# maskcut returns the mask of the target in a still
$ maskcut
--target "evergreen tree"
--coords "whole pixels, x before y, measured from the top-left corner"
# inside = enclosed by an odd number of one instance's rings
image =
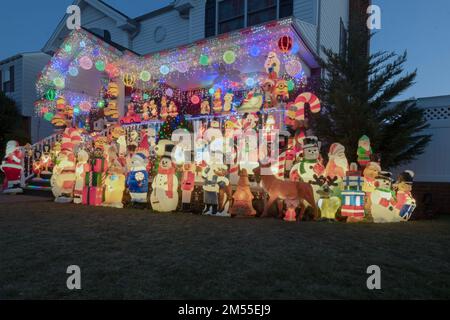
[[[382,167],[390,168],[407,163],[422,153],[432,137],[422,132],[428,127],[422,109],[418,108],[413,100],[404,101],[394,104],[390,103],[399,95],[413,85],[416,77],[416,71],[409,73],[404,73],[404,65],[407,59],[407,52],[400,55],[390,52],[383,51],[370,54],[366,54],[367,45],[372,35],[366,30],[361,29],[360,24],[366,22],[358,21],[349,26],[349,40],[344,52],[336,53],[328,49],[323,48],[326,57],[320,61],[326,76],[321,81],[319,96],[322,101],[322,113],[313,119],[312,126],[315,134],[327,144],[339,142],[345,146],[348,159],[352,161],[356,161],[356,152],[359,138],[363,135],[369,135],[374,152],[380,156]]]
[[[0,90],[0,155],[2,159],[7,141],[12,140],[16,140],[22,145],[29,140],[27,135],[24,129],[22,118],[19,113],[16,106],[15,102],[7,96]]]

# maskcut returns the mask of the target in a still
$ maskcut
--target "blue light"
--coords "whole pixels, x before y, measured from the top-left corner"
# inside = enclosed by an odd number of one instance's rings
[[[247,78],[246,81],[246,85],[250,87],[253,87],[255,84],[255,80],[252,78]]]
[[[294,42],[293,47],[292,45],[291,53],[293,54],[297,53],[300,49],[300,47],[298,43],[299,42]]]
[[[69,74],[74,77],[76,77],[79,73],[78,69],[75,67],[70,67],[69,70]]]
[[[251,56],[255,57],[259,56],[261,51],[259,47],[257,46],[253,46],[249,49],[251,50],[249,51]]]

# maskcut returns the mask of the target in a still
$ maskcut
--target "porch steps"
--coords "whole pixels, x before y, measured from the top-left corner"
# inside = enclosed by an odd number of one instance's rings
[[[52,190],[50,182],[51,174],[41,174],[41,177],[38,178],[36,177],[31,178],[23,189],[25,194],[30,195],[41,196],[52,197]]]

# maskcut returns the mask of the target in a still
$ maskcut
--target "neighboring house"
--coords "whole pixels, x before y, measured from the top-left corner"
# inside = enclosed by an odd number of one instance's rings
[[[31,53],[22,53],[0,61],[0,90],[15,101],[19,112],[22,116],[24,124],[29,136],[30,141],[34,142],[52,133],[52,125],[40,117],[35,116],[34,111],[34,102],[38,99],[35,86],[38,75],[50,59],[50,56],[41,52],[33,52]]]
[[[346,38],[345,31],[348,25],[351,9],[359,0],[208,0],[177,0],[167,6],[135,18],[131,18],[115,9],[103,1],[99,0],[77,0],[73,2],[81,8],[81,23],[84,28],[104,38],[120,45],[141,55],[172,48],[194,42],[200,39],[286,17],[293,16],[297,19],[298,29],[311,49],[317,54],[322,46],[338,51],[344,49]],[[67,15],[62,18],[55,31],[42,50],[51,54],[60,46],[65,37],[71,31],[66,28]],[[366,3],[370,1],[361,0]]]

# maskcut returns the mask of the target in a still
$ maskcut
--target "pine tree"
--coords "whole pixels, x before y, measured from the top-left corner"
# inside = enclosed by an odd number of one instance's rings
[[[16,106],[15,102],[7,96],[0,90],[0,155],[2,159],[3,157],[5,146],[8,140],[16,140],[22,145],[27,142],[29,142],[29,139],[23,125],[22,118],[19,113]]]
[[[349,26],[349,40],[346,48],[343,53],[336,53],[323,47],[326,58],[319,61],[326,75],[321,81],[319,96],[322,101],[322,112],[320,116],[314,117],[311,124],[315,134],[327,145],[337,141],[345,146],[348,159],[352,161],[356,161],[356,152],[359,138],[363,135],[369,135],[374,152],[380,156],[383,168],[392,168],[409,162],[422,153],[432,137],[422,132],[428,127],[422,110],[416,106],[414,100],[409,100],[394,104],[390,103],[399,95],[413,85],[417,72],[404,73],[404,65],[407,59],[407,52],[400,55],[390,52],[383,51],[370,54],[365,54],[368,42],[372,36],[367,30],[363,31],[360,26],[361,20]]]

